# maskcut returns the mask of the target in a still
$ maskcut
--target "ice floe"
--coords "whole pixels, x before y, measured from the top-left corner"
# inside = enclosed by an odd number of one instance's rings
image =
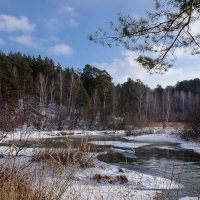
[[[150,145],[149,143],[139,143],[129,142],[113,141],[91,141],[90,143],[92,144],[104,146],[112,146],[124,148],[137,148],[145,146]]]

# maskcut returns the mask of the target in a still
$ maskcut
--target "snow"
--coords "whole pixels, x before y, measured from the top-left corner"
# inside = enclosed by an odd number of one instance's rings
[[[37,150],[39,149],[31,148],[24,148],[20,149],[20,147],[12,146],[11,147],[5,146],[0,146],[0,155],[12,156],[16,156],[16,154],[19,156],[32,156],[35,152]],[[40,151],[45,150],[44,148],[40,148]]]
[[[179,188],[184,188],[184,186],[167,179],[121,168],[117,166],[110,165],[96,160],[95,163],[95,168],[84,169],[78,170],[75,181],[73,183],[67,190],[63,199],[64,200],[71,199],[66,195],[69,194],[76,199],[84,200],[89,199],[93,200],[100,199],[112,200],[129,199],[136,199],[151,200],[158,192],[158,190],[174,189]],[[34,131],[25,127],[24,129],[20,129],[13,133],[8,134],[4,141],[20,139],[30,140],[31,139],[37,139],[59,137],[65,135],[83,136],[86,135],[101,135],[112,134],[121,136],[129,141],[122,142],[120,141],[91,141],[90,143],[97,145],[105,145],[112,146],[112,150],[123,154],[124,153],[134,156],[134,151],[126,150],[127,149],[133,149],[142,147],[157,143],[163,143],[163,142],[180,144],[178,145],[184,149],[190,149],[200,154],[200,144],[185,141],[175,134],[168,133],[168,132],[161,134],[153,134],[137,136],[132,136],[124,137],[125,131],[84,131],[80,130],[58,131]],[[112,185],[104,182],[96,183],[93,179],[96,173],[103,176],[108,175],[106,176],[115,177],[121,175],[126,176],[128,180],[128,183],[122,184],[117,183]],[[10,147],[1,146],[0,149],[0,155],[15,155],[19,148],[14,146]],[[34,152],[34,148],[23,148],[23,150],[19,152],[19,155],[31,156]],[[174,149],[169,145],[164,144],[163,146],[157,146],[157,148],[164,149]],[[199,198],[193,197],[184,197],[179,200],[196,200]],[[124,147],[125,149],[119,149]]]
[[[84,169],[80,170],[76,175],[77,181],[74,182],[71,187],[69,187],[63,200],[65,200],[69,198],[68,194],[70,193],[76,199],[84,200],[85,199],[89,199],[93,200],[98,199],[114,200],[129,199],[138,199],[151,200],[157,194],[159,189],[161,190],[170,189],[184,188],[184,186],[167,179],[159,177],[148,175],[130,170],[129,170],[112,165],[109,165],[103,162],[96,160],[98,167],[94,168]],[[104,176],[114,177],[122,175],[127,177],[129,183],[121,184],[110,184],[103,182],[98,183],[93,180],[94,174],[98,174]]]
[[[15,140],[19,140],[21,139],[26,140],[41,139],[57,137],[69,136],[73,135],[74,136],[88,136],[107,135],[115,135],[124,136],[126,132],[127,131],[122,130],[116,131],[93,131],[75,130],[71,130],[53,131],[35,131],[31,128],[23,127],[19,129],[18,129],[14,132],[13,132],[6,134],[6,137],[2,140],[4,141]]]
[[[67,188],[63,200],[73,199],[76,197],[75,199],[85,200],[88,199],[92,200],[101,199],[111,200],[116,199],[114,200],[128,199],[126,198],[132,199],[136,199],[151,200],[159,192],[156,190],[169,189],[184,188],[184,186],[167,179],[150,175],[148,175],[138,172],[118,167],[118,166],[108,164],[100,161],[96,159],[94,159],[94,163],[96,167],[83,169],[77,169],[75,175],[74,180],[71,186]],[[117,176],[126,176],[128,180],[128,183],[120,184],[121,183],[110,184],[103,182],[97,183],[93,178],[95,174],[99,174],[102,176],[116,177]],[[31,155],[35,149],[29,148],[21,150],[20,155]],[[0,147],[0,151],[13,152],[15,151],[15,147]],[[92,153],[87,156],[93,155],[96,158],[99,153],[94,154]]]
[[[127,150],[115,148],[111,148],[111,150],[115,151],[121,153],[119,152],[123,153],[134,154],[136,152],[133,150]]]
[[[149,143],[132,143],[128,142],[130,143],[118,141],[91,141],[93,142],[89,142],[89,143],[97,145],[103,145],[112,146],[124,148],[137,148],[145,146],[150,145]]]
[[[199,197],[182,197],[184,198],[180,198],[179,200],[199,200]]]
[[[129,187],[131,185],[132,188],[149,189],[170,189],[184,188],[184,186],[180,184],[174,182],[168,179],[163,178],[145,174],[138,172],[118,167],[119,166],[109,165],[105,163],[101,162],[100,163],[100,167],[91,168],[83,170],[80,171],[78,175],[79,179],[83,181],[84,180],[89,178],[91,179],[95,174],[99,174],[105,176],[105,175],[110,176],[123,175],[127,177],[129,181],[128,183]],[[122,169],[123,172],[120,172],[120,169]]]
[[[186,141],[182,141],[181,140],[180,145],[183,149],[187,149],[195,151],[195,152],[200,154],[200,144],[198,143],[193,142],[189,141],[188,142]]]
[[[159,192],[152,190],[139,190],[133,189],[130,187],[125,187],[113,185],[103,185],[99,187],[99,185],[81,184],[83,185],[77,184],[75,184],[68,188],[68,189],[65,196],[61,199],[64,200],[72,199],[81,200],[96,200],[100,199],[105,200],[114,200],[131,199],[135,200],[139,199],[146,200],[153,200],[155,195]],[[73,197],[71,198],[66,194],[69,194]]]
[[[168,134],[147,134],[149,135],[134,136],[124,137],[125,139],[137,142],[146,142],[150,143],[154,142],[152,143],[159,142],[169,142],[174,143],[178,142],[178,137],[177,139],[176,135]]]
[[[164,129],[161,127],[145,127],[141,128],[136,128],[130,131],[130,133],[134,134],[132,135],[137,134],[146,134],[150,133],[154,134],[158,134],[162,133],[160,134],[167,133],[165,134],[174,133],[179,133],[183,131],[183,129],[181,128],[177,128],[167,127]]]
[[[157,146],[155,147],[159,149],[170,150],[177,150],[177,148],[176,147],[168,146]]]
[[[195,151],[196,153],[200,153],[200,144],[192,141],[186,141],[182,139],[179,135],[173,134],[149,134],[147,135],[135,136],[123,137],[126,139],[130,141],[137,142],[143,142],[151,144],[154,143],[165,142],[174,143],[178,143],[182,149],[187,149]],[[166,149],[171,149],[167,147]],[[161,148],[165,148],[163,147],[158,147]]]

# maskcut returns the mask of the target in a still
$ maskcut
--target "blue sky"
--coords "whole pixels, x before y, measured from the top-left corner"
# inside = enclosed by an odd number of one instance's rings
[[[174,67],[167,73],[163,75],[150,75],[133,60],[137,55],[133,52],[129,52],[125,49],[121,47],[111,48],[103,47],[93,43],[88,40],[88,35],[94,32],[98,27],[109,28],[109,21],[117,19],[117,13],[128,14],[135,16],[139,16],[143,15],[146,9],[151,9],[153,5],[153,0],[33,0],[0,0],[0,49],[7,53],[11,51],[19,51],[28,54],[37,56],[38,54],[50,57],[57,63],[58,61],[64,67],[84,68],[85,64],[90,64],[99,68],[107,70],[113,77],[115,83],[121,83],[127,80],[128,76],[134,79],[141,79],[144,83],[154,87],[159,83],[164,87],[167,85],[173,85],[178,81],[186,79],[199,78],[200,73],[199,64],[200,59],[196,56],[190,56],[189,53],[182,50],[176,51],[177,59]]]

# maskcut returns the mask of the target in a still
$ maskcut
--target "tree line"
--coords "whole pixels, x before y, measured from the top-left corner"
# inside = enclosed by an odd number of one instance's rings
[[[42,129],[85,128],[95,128],[102,129],[107,128],[118,129],[144,125],[153,122],[179,122],[181,121],[186,122],[190,121],[190,114],[199,105],[200,83],[199,79],[178,82],[175,86],[169,86],[164,89],[159,84],[155,89],[151,89],[139,80],[133,80],[130,78],[122,84],[115,85],[112,81],[112,78],[106,70],[102,70],[87,64],[81,71],[73,68],[63,68],[60,64],[56,64],[53,60],[47,57],[43,58],[40,56],[36,57],[19,53],[20,52],[7,54],[0,52],[0,110],[1,114],[0,119],[0,128],[5,127],[5,123],[9,127],[15,123],[19,124],[28,123]]]

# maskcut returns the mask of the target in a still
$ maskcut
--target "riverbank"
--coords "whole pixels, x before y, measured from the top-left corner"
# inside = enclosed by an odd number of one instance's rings
[[[93,167],[83,168],[77,168],[75,165],[73,168],[69,167],[64,168],[64,172],[54,168],[53,171],[49,170],[52,166],[48,165],[43,165],[41,162],[37,163],[32,163],[31,166],[30,176],[35,176],[32,173],[41,169],[44,170],[44,166],[45,166],[45,170],[42,177],[37,178],[43,179],[41,184],[47,183],[51,183],[55,184],[55,179],[62,176],[62,179],[60,179],[60,183],[67,179],[69,183],[66,187],[60,199],[65,200],[71,199],[84,200],[109,200],[134,199],[153,200],[156,195],[160,193],[164,190],[175,190],[179,191],[179,190],[184,188],[184,186],[169,179],[159,177],[150,175],[127,169],[113,165],[107,164],[98,160],[97,156],[101,154],[88,154],[88,158],[93,157],[91,161],[93,163]],[[14,163],[18,166],[26,166],[28,163],[30,167],[33,150],[32,152],[30,148],[26,150],[25,154],[17,155],[20,157],[9,157],[9,163],[14,158]],[[55,177],[55,175],[58,172],[59,177]],[[5,163],[6,157],[2,158]],[[54,170],[58,171],[55,174]],[[56,184],[58,184],[57,179]],[[53,178],[52,175],[52,171],[53,173]]]
[[[15,131],[7,133],[1,133],[0,138],[1,139],[2,137],[2,141],[15,140],[26,140],[37,139],[50,138],[64,136],[78,136],[107,135],[118,135],[116,136],[125,135],[135,135],[154,134],[160,134],[169,133],[167,134],[175,133],[179,133],[184,130],[180,126],[179,128],[167,127],[164,129],[160,126],[152,126],[140,128],[135,127],[134,129],[128,130],[101,130],[103,131],[95,130],[66,130],[56,131],[58,130],[50,131],[41,131],[35,130],[30,127],[23,126],[25,127],[20,128]]]
[[[106,163],[93,159],[95,166],[85,169],[77,169],[72,182],[64,194],[62,200],[70,199],[69,194],[77,199],[89,199],[93,200],[104,199],[129,199],[127,198],[136,199],[152,199],[164,190],[168,191],[169,189],[176,190],[182,189],[183,185],[175,182],[170,179],[160,177],[147,174]],[[135,149],[147,147],[153,143],[167,142],[170,143],[178,143],[182,149],[190,149],[200,154],[200,149],[198,145],[193,143],[184,141],[179,134],[181,130],[170,128],[163,129],[159,127],[147,127],[142,130],[144,132],[139,135],[134,136],[128,134],[127,131],[84,131],[78,130],[64,131],[40,132],[24,129],[11,134],[8,134],[5,139],[6,142],[17,140],[33,140],[38,141],[41,139],[50,138],[69,137],[98,136],[107,136],[112,135],[113,137],[118,136],[125,141],[93,141],[92,144],[97,145],[105,145],[113,147],[114,152],[121,150],[122,154],[124,149]],[[25,148],[20,152],[19,156],[32,157],[35,148]],[[8,147],[2,147],[0,148],[2,155],[8,152],[7,156],[13,155],[17,147],[12,146],[12,148]],[[167,145],[158,147],[164,149],[170,149]],[[143,133],[148,133],[150,130],[154,132],[144,136]],[[8,151],[12,149],[12,154]],[[124,150],[125,154],[128,150]],[[139,128],[137,131],[142,131]]]

